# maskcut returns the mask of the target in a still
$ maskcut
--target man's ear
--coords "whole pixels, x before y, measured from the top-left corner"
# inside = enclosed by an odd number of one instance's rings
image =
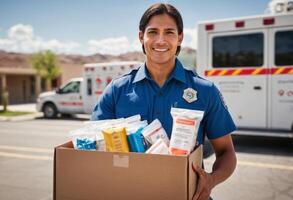
[[[139,39],[141,43],[142,45],[143,43],[143,38],[144,34],[141,30],[139,33]]]
[[[178,46],[181,46],[181,44],[183,40],[184,35],[183,32],[180,34],[179,33],[178,40]]]

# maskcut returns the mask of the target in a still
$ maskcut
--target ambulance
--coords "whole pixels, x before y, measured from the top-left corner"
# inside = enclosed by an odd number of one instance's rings
[[[55,118],[59,114],[91,114],[95,106],[105,87],[115,78],[129,72],[133,69],[139,66],[142,62],[132,61],[118,61],[120,62],[98,63],[85,64],[83,67],[83,76],[78,78],[71,79],[59,88],[54,91],[45,92],[40,94],[37,100],[37,110],[44,113],[44,117],[49,118]]]
[[[277,1],[283,3],[275,5],[273,13],[264,15],[212,21],[200,22],[198,26],[197,69],[198,74],[214,82],[222,93],[224,101],[239,129],[234,133],[253,135],[277,136],[282,137],[293,137],[293,11],[293,1]]]

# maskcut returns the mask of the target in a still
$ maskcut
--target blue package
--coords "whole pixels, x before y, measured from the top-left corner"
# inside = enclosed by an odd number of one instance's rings
[[[141,133],[143,129],[142,127],[140,128],[134,133],[128,135],[127,138],[130,148],[131,153],[132,152],[136,152],[143,153],[146,151],[146,145],[144,141],[143,137]]]
[[[84,150],[95,150],[96,148],[96,141],[88,138],[77,138],[76,141],[77,149]]]

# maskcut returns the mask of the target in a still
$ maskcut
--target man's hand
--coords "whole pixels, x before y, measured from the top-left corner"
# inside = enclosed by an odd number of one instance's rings
[[[193,197],[193,200],[208,200],[210,196],[212,188],[214,187],[214,183],[213,178],[211,174],[205,172],[202,168],[195,164],[193,164],[193,169],[198,176],[198,184],[196,192]]]
[[[237,161],[231,137],[231,134],[215,139],[210,140],[211,143],[215,152],[216,158],[212,168],[213,169],[212,173],[207,173],[200,167],[196,165],[193,165],[193,169],[198,176],[198,186],[195,194],[194,195],[193,200],[208,200],[212,189],[217,185],[222,182],[226,180],[233,172],[236,166]]]

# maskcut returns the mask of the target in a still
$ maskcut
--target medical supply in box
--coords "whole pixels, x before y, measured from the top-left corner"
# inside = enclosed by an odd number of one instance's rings
[[[203,117],[204,112],[202,111],[186,109],[176,108],[171,108],[171,114],[173,118],[173,125],[171,137],[170,144],[169,148],[172,155],[188,155],[194,148],[196,144],[197,135],[200,122]]]
[[[126,131],[125,127],[115,127],[111,128],[106,128],[102,130],[102,131],[106,145],[106,150],[112,152],[129,152],[129,148],[127,140]]]
[[[96,138],[95,131],[87,127],[83,127],[75,130],[70,131],[69,134],[70,137],[75,149],[86,150],[96,150]]]
[[[146,145],[144,141],[144,139],[141,133],[141,132],[143,129],[144,128],[139,128],[136,132],[128,134],[127,137],[128,142],[130,149],[131,152],[138,152],[142,153],[146,151]]]
[[[158,119],[156,119],[147,126],[143,129],[142,134],[149,144],[150,143],[152,145],[160,138],[164,140],[167,145],[169,145],[169,140],[167,135],[162,125]]]
[[[169,149],[165,142],[164,142],[161,138],[157,140],[146,152],[146,153],[153,154],[160,154],[169,155],[170,153],[169,154]]]

